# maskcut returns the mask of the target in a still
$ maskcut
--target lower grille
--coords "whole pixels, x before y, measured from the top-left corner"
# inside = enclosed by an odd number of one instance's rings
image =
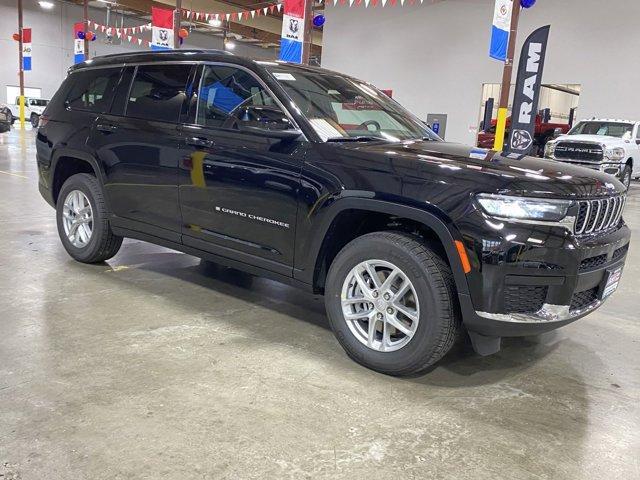
[[[579,271],[583,271],[592,269],[598,267],[607,263],[607,254],[603,254],[588,258],[582,261],[579,267]]]
[[[548,286],[524,286],[512,285],[506,287],[505,294],[505,311],[508,313],[535,313],[541,309],[546,299]]]
[[[583,308],[593,303],[597,300],[598,296],[598,286],[593,288],[582,292],[575,293],[572,297],[570,308],[571,311]]]
[[[628,250],[629,246],[629,244],[626,245],[615,250],[612,257],[612,261],[614,261],[620,258],[626,254]]]

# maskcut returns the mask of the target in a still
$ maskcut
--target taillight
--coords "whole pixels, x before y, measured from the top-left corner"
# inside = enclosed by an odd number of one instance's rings
[[[39,119],[38,126],[38,128],[45,126],[48,122],[49,121],[49,117],[45,115],[41,115]]]

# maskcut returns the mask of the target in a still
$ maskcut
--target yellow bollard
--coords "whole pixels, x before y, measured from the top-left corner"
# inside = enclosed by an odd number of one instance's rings
[[[508,112],[507,108],[499,108],[498,111],[496,129],[494,144],[494,150],[499,151],[503,150],[505,136],[506,124],[507,116]]]
[[[24,131],[25,123],[25,98],[22,94],[20,97],[19,95],[19,116],[20,126]]]

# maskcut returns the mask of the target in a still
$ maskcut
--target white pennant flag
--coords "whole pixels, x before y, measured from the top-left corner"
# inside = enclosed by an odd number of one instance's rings
[[[214,17],[216,21],[219,21],[220,20],[219,16],[220,15],[216,13]]]
[[[353,6],[354,0],[349,0],[349,5],[351,8],[352,4]]]
[[[278,3],[276,9],[277,7],[277,9],[279,13],[282,9],[282,4],[280,3]]]
[[[206,13],[205,16],[206,21],[210,20],[209,19],[210,14],[208,13]]]
[[[336,6],[338,2],[338,0],[333,0],[334,7],[335,6]]]
[[[381,0],[381,1],[383,8],[386,4],[387,0]]]
[[[118,38],[121,38],[121,33],[119,29],[117,29],[116,33]]]
[[[405,0],[400,0],[401,6],[405,6],[404,5]]]
[[[256,12],[256,10],[253,10],[249,13],[251,13],[251,17],[254,18],[255,18]]]
[[[128,37],[127,35],[127,39],[130,43],[132,39],[132,37],[130,34]]]
[[[264,7],[262,10],[264,15],[266,16],[268,11],[268,7]]]
[[[227,22],[229,22],[231,15],[232,14],[228,13],[227,12],[226,17]]]
[[[142,39],[140,38],[138,38],[138,44],[141,45],[142,43]]]
[[[365,8],[367,8],[369,6],[370,0],[365,0]]]

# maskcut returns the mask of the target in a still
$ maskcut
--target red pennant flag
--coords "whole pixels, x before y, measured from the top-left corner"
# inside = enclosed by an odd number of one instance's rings
[[[269,12],[273,14],[274,8],[275,10],[275,4],[274,6],[273,4],[269,6]]]

